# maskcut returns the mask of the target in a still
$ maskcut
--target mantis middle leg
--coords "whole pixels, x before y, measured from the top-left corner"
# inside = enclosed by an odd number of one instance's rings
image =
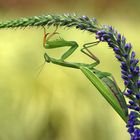
[[[82,50],[81,48],[81,52],[85,54],[97,62],[100,63],[100,60],[87,48],[89,48],[98,44],[100,42],[98,41],[94,42],[84,44]],[[86,51],[85,52],[85,50],[86,50]]]

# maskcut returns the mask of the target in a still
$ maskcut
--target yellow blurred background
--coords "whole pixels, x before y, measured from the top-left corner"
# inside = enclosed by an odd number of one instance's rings
[[[43,35],[43,28],[12,29],[4,29],[0,30],[0,140],[129,140],[129,135],[123,121],[104,99],[97,90],[79,70],[66,68],[51,64],[46,64],[40,74],[38,74],[44,61],[43,55],[46,50],[42,47]],[[0,0],[0,15],[1,21],[37,15],[50,14],[75,13],[79,15],[86,15],[91,18],[96,17],[101,24],[108,24],[114,27],[127,38],[128,42],[132,42],[134,49],[137,53],[137,58],[139,58],[140,51],[139,47],[140,15],[140,1],[138,0],[79,0],[42,0],[38,1],[30,0],[8,0],[6,1]],[[95,55],[101,60],[101,64],[96,67],[102,71],[107,71],[113,73],[119,86],[123,89],[123,83],[120,77],[120,68],[119,64],[114,57],[113,51],[108,48],[106,44],[103,43],[92,49]],[[84,43],[92,42],[94,37],[89,33],[77,30],[73,28],[68,30],[63,28],[58,29],[58,31],[65,40],[76,40],[81,47]],[[93,62],[81,53],[80,48],[67,60],[77,62]],[[58,58],[66,49],[60,49],[46,51],[52,56]],[[51,33],[55,28],[52,27],[46,30]]]

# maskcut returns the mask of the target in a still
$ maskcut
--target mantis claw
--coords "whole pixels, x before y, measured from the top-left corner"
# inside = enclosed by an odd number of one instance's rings
[[[44,56],[45,61],[48,63],[52,62],[51,61],[51,59],[47,53],[45,53]]]
[[[45,49],[45,45],[48,40],[53,36],[56,34],[60,34],[57,32],[56,32],[58,28],[58,26],[56,26],[56,28],[53,33],[46,33],[46,30],[44,26],[43,25],[44,32],[43,45]],[[47,38],[47,36],[48,36],[48,37]]]

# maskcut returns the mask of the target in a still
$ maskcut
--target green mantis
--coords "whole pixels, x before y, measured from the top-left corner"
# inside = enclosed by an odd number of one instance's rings
[[[43,45],[46,49],[50,49],[68,46],[71,48],[63,54],[60,59],[56,59],[51,57],[46,53],[44,55],[45,61],[49,63],[51,62],[52,63],[63,66],[68,67],[79,69],[85,74],[85,75],[100,92],[104,97],[111,105],[117,112],[122,118],[125,122],[127,121],[127,117],[128,113],[126,101],[125,100],[123,94],[117,85],[115,80],[111,74],[106,72],[102,72],[94,68],[100,63],[100,62],[98,58],[92,53],[90,52],[88,48],[95,45],[99,43],[100,42],[95,42],[84,44],[82,49],[81,50],[82,52],[94,60],[95,62],[90,64],[80,63],[66,62],[65,59],[67,58],[77,49],[78,45],[76,41],[67,41],[63,39],[60,38],[60,39],[53,41],[49,41],[49,39],[55,34],[59,34],[56,32],[57,28],[52,34],[46,33],[44,29],[45,36],[44,34],[44,40]],[[46,39],[47,35],[49,37]]]

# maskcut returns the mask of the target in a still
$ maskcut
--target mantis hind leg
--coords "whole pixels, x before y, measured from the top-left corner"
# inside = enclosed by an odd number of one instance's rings
[[[82,50],[81,48],[81,52],[88,56],[92,59],[95,60],[95,63],[90,64],[92,70],[92,68],[93,68],[100,63],[100,60],[87,48],[89,48],[98,44],[99,42],[98,40],[97,42],[93,42],[84,44]]]
[[[84,44],[82,50],[81,48],[81,52],[88,56],[99,63],[100,63],[99,59],[87,48],[89,48],[98,44],[100,42],[98,41],[94,42]]]

